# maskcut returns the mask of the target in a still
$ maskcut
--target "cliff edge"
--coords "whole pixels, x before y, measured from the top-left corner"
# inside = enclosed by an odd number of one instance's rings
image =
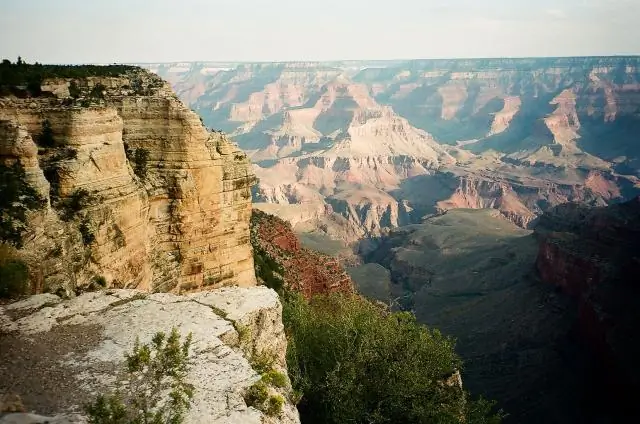
[[[0,355],[0,423],[87,423],[82,406],[112,389],[124,361],[124,354],[130,352],[137,337],[142,344],[148,343],[156,332],[177,328],[184,336],[191,332],[193,339],[190,351],[190,369],[186,380],[195,387],[191,409],[186,414],[185,423],[254,424],[299,424],[297,408],[287,399],[291,388],[287,378],[283,388],[269,387],[269,392],[284,399],[280,411],[270,414],[248,405],[244,397],[252,385],[261,379],[260,372],[254,364],[254,358],[268,354],[273,358],[272,368],[286,375],[285,355],[287,343],[282,322],[282,307],[276,293],[264,287],[241,288],[233,287],[182,296],[165,293],[151,294],[135,290],[108,290],[85,294],[66,301],[52,294],[41,294],[0,307],[0,340],[3,346]],[[20,411],[2,417],[2,412],[12,409]],[[26,413],[33,410],[50,417]],[[13,399],[18,399],[12,407],[8,403]]]

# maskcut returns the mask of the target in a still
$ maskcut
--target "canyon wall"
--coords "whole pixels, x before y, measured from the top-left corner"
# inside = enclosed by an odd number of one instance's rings
[[[267,272],[272,271],[276,273],[275,278],[282,281],[282,285],[309,298],[316,294],[341,293],[351,293],[355,292],[352,280],[336,258],[303,247],[300,241],[289,223],[277,217],[254,209],[251,221],[251,239],[255,254],[260,258],[256,262],[256,273],[259,278]]]
[[[536,261],[536,267],[542,280],[574,299],[578,307],[578,315],[575,320],[577,341],[589,357],[585,374],[589,376],[588,393],[589,402],[599,400],[594,405],[610,405],[608,412],[593,406],[594,417],[608,415],[617,417],[617,421],[640,417],[640,411],[636,401],[640,388],[640,375],[637,370],[635,359],[640,351],[640,340],[636,324],[640,318],[639,309],[640,289],[637,276],[640,271],[640,197],[627,202],[602,208],[589,208],[579,204],[566,204],[556,207],[542,216],[536,230],[539,241],[539,250]]]
[[[36,188],[45,201],[43,208],[30,214],[21,254],[29,266],[34,290],[65,293],[99,282],[109,287],[134,288],[149,291],[194,291],[230,285],[255,286],[249,231],[251,208],[250,188],[254,182],[254,175],[246,155],[221,133],[207,131],[196,114],[180,103],[169,85],[155,75],[141,70],[132,70],[120,76],[55,79],[44,80],[39,97],[7,96],[0,98],[0,160],[7,165],[21,163],[27,181]]]

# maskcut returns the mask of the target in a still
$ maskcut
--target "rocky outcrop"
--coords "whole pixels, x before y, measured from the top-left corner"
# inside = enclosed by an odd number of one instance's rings
[[[273,261],[280,267],[285,286],[308,297],[318,294],[324,294],[336,292],[349,293],[354,292],[354,287],[350,277],[335,258],[304,248],[293,231],[290,224],[272,215],[254,209],[251,222],[251,238],[255,253],[264,257],[261,262]],[[256,272],[260,276],[260,269]]]
[[[255,286],[249,232],[249,221],[251,210],[250,188],[255,180],[247,157],[221,133],[207,131],[196,114],[182,104],[167,84],[155,75],[139,70],[132,70],[118,77],[94,77],[44,80],[40,97],[19,98],[12,96],[0,98],[0,159],[5,163],[21,162],[28,179],[46,199],[47,207],[32,214],[22,253],[30,268],[35,291],[69,292],[103,278],[109,287],[136,288],[147,291],[186,292],[232,285]],[[51,137],[46,146],[40,142],[46,125]]]
[[[148,343],[156,332],[177,328],[183,336],[191,332],[193,339],[190,352],[190,368],[187,380],[194,386],[194,398],[184,423],[251,423],[292,424],[299,423],[298,412],[287,399],[280,414],[270,417],[244,403],[243,393],[261,377],[252,367],[252,356],[264,353],[273,354],[275,369],[285,370],[286,339],[281,319],[282,308],[276,293],[263,287],[243,288],[235,287],[182,296],[163,293],[153,294],[132,290],[111,290],[84,294],[67,302],[52,294],[38,295],[0,307],[0,369],[3,377],[0,381],[0,401],[19,396],[24,410],[55,417],[47,420],[53,423],[84,423],[83,404],[94,400],[97,395],[113,389],[118,371],[123,366],[124,354],[131,351],[137,338],[143,343]],[[43,422],[32,414],[16,413],[0,418],[2,424]],[[237,328],[243,328],[243,335],[250,335],[247,341],[238,332]],[[280,389],[286,397],[288,388]]]

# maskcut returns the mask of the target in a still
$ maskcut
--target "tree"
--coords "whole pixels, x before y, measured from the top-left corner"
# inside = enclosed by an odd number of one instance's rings
[[[419,324],[411,312],[392,313],[358,296],[337,294],[317,297],[308,302],[298,295],[286,294],[283,315],[289,338],[287,362],[294,389],[303,394],[299,409],[303,423],[351,423],[355,424],[432,423],[500,423],[500,415],[490,415],[492,404],[485,401],[475,402],[450,378],[463,365],[454,350],[454,341],[435,330],[430,330]]]
[[[26,180],[26,175],[24,169],[20,163],[16,161],[13,165],[8,166],[0,162],[0,241],[18,247],[22,247],[22,235],[27,227],[27,211],[39,209],[44,206],[45,201],[39,194]]]
[[[69,88],[70,98],[71,96],[74,100],[80,97],[81,91],[76,81],[72,80],[70,83]]]
[[[15,249],[8,245],[0,244],[0,298],[15,298],[29,293],[29,271],[27,266],[24,262],[20,260]]]
[[[183,422],[186,412],[190,407],[193,396],[193,386],[185,382],[189,367],[189,350],[192,340],[190,333],[182,344],[178,331],[174,328],[168,338],[163,332],[156,333],[149,344],[141,345],[137,339],[131,354],[125,354],[125,374],[124,383],[114,392],[108,395],[101,395],[92,403],[85,406],[91,424],[179,424]]]
[[[53,136],[53,131],[49,120],[45,119],[42,124],[42,131],[40,135],[37,140],[39,145],[43,147],[51,148],[56,146],[55,140]]]

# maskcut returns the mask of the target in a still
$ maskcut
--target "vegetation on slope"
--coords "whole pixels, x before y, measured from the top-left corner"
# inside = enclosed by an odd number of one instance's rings
[[[29,290],[28,280],[29,276],[28,267],[24,262],[20,260],[14,248],[4,244],[0,244],[0,299],[7,298],[15,298],[27,294]]]
[[[317,295],[308,301],[285,286],[279,289],[283,305],[283,319],[288,339],[287,364],[294,391],[300,399],[299,408],[303,424],[328,423],[380,424],[385,423],[500,423],[502,414],[492,414],[493,403],[481,399],[474,402],[458,384],[455,373],[462,367],[461,361],[455,352],[452,339],[419,324],[411,312],[394,313],[359,296],[350,294]],[[256,259],[256,276],[266,282],[275,277],[282,281],[281,275],[286,276],[287,269],[257,246],[259,241],[252,237]]]
[[[0,242],[6,243],[17,247],[21,247],[23,242],[22,235],[26,227],[26,215],[29,210],[39,209],[44,206],[44,200],[30,184],[26,181],[26,175],[23,167],[18,161],[9,166],[0,162]]]
[[[334,257],[308,249],[303,246],[289,223],[278,218],[258,210],[253,210],[251,218],[251,238],[254,251],[254,262],[259,279],[263,281],[265,285],[281,293],[284,286],[291,290],[302,293],[307,298],[316,293],[340,292],[349,293],[353,292],[353,283],[340,264]]]

